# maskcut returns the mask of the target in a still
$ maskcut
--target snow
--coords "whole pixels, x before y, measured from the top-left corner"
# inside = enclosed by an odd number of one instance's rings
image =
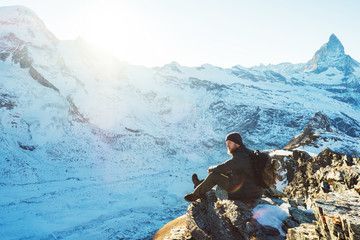
[[[139,185],[134,182],[125,181],[105,182],[84,180],[69,179],[71,180],[64,180],[34,184],[31,188],[22,186],[14,186],[2,187],[1,191],[5,191],[12,195],[12,199],[6,199],[2,200],[1,206],[11,201],[8,207],[1,210],[2,216],[7,216],[6,222],[2,223],[3,227],[1,233],[3,237],[10,236],[16,239],[25,237],[32,238],[47,238],[53,234],[58,237],[66,237],[75,238],[78,236],[82,238],[93,237],[93,233],[100,234],[107,229],[110,231],[120,231],[120,236],[135,238],[142,238],[146,233],[143,232],[130,236],[126,232],[132,229],[129,227],[139,221],[143,222],[147,217],[153,227],[161,221],[159,212],[166,211],[163,204],[180,204],[177,200],[169,194],[162,192],[166,196],[161,196],[159,191],[142,191],[141,197],[133,198],[125,192],[122,186],[124,183],[133,185],[133,188],[125,191],[135,191],[139,190]],[[112,230],[112,224],[107,223],[117,221],[117,223]],[[149,219],[150,214],[156,214],[153,220]],[[138,183],[144,184],[143,180],[137,179]],[[156,187],[164,185],[159,182]],[[87,231],[79,231],[82,229]],[[75,237],[72,233],[76,233]]]
[[[14,34],[18,38],[26,42],[29,42],[38,47],[42,47],[46,46],[48,47],[52,47],[54,42],[57,40],[54,35],[47,30],[44,24],[33,11],[25,7],[21,6],[14,6],[10,7],[0,7],[0,22],[1,26],[0,31],[0,38],[6,35],[10,32]]]
[[[318,154],[323,150],[326,148],[328,148],[334,151],[339,152],[345,154],[353,154],[359,151],[360,147],[360,138],[355,138],[347,136],[349,135],[335,133],[319,132],[318,135],[322,137],[314,143],[310,145],[307,145],[299,147],[296,149],[309,152],[312,157],[316,156]]]
[[[265,66],[265,65],[262,64],[258,66],[251,67],[250,69],[258,71],[263,71],[261,72],[268,71],[272,71],[283,74],[284,75],[292,74],[295,72],[299,71],[303,68],[304,64],[300,63],[301,64],[283,63],[275,65],[270,64]]]
[[[286,235],[282,229],[282,221],[288,216],[290,216],[288,209],[290,205],[286,203],[284,203],[279,206],[275,206],[266,204],[260,204],[255,207],[252,212],[253,214],[253,218],[257,219],[258,222],[263,225],[267,225],[278,229],[281,235],[285,236]]]
[[[269,154],[271,157],[275,155],[284,156],[292,156],[293,152],[293,151],[286,150],[280,149],[276,149],[278,150],[271,151],[271,153]]]
[[[283,175],[281,176],[284,176],[284,179],[281,181],[277,179],[275,184],[275,188],[280,191],[282,192],[283,191],[285,187],[287,187],[289,183],[288,182],[285,176],[286,176],[286,172],[281,174]]]
[[[315,113],[321,110],[331,118],[355,119],[354,127],[360,118],[357,106],[334,99],[332,93],[318,85],[339,83],[343,73],[333,67],[320,74],[299,72],[302,65],[281,64],[248,69],[240,66],[227,69],[205,64],[197,68],[186,67],[174,62],[159,68],[148,68],[121,62],[82,39],[58,42],[33,12],[18,7],[10,8],[0,8],[0,20],[10,19],[12,23],[7,25],[0,21],[0,38],[12,33],[24,43],[2,38],[0,51],[11,54],[4,61],[0,61],[0,160],[0,191],[6,193],[0,200],[0,216],[7,216],[0,219],[0,238],[21,239],[25,238],[102,239],[112,238],[135,239],[151,238],[152,234],[166,223],[184,213],[188,205],[182,197],[192,189],[191,174],[196,171],[203,178],[209,166],[218,164],[228,159],[224,142],[226,134],[233,131],[240,131],[248,147],[256,149],[279,148],[302,130]],[[302,148],[315,154],[329,146],[336,149],[350,148],[359,149],[359,138],[337,133],[322,133],[329,141],[318,142],[320,147],[308,146]],[[21,56],[31,58],[33,68],[60,91],[44,86],[30,76],[28,68],[22,68],[12,61],[12,53],[22,47],[27,47],[27,55]],[[261,212],[272,212],[278,226],[280,219],[287,214],[283,208],[265,208],[256,215],[262,221],[266,221]],[[276,150],[274,154],[288,157],[291,151]],[[280,190],[287,185],[287,181],[276,183]],[[282,74],[285,80],[276,74],[269,74],[270,70]],[[355,101],[359,102],[358,96],[354,94]],[[298,82],[291,80],[294,75]]]
[[[312,74],[314,73],[309,74],[309,78],[311,78],[312,82],[316,84],[331,84],[335,85],[338,84],[342,84],[343,82],[344,77],[345,77],[343,73],[334,67],[331,67],[327,70],[319,74]]]

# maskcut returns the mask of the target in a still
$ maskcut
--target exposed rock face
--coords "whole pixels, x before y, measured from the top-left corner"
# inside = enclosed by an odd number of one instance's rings
[[[16,102],[15,101],[15,97],[11,95],[10,95],[7,93],[0,93],[0,108],[7,108],[5,109],[9,110],[13,109],[16,105],[17,106]]]
[[[360,239],[360,197],[358,193],[354,190],[349,190],[341,194],[337,193],[322,194],[319,198],[313,200],[314,209],[314,213],[317,219],[316,225],[318,230],[324,238],[329,239]]]
[[[246,204],[240,201],[224,200],[220,200],[218,201],[213,192],[210,192],[204,200],[194,203],[189,206],[186,216],[187,226],[193,239],[240,239],[250,239],[254,238],[259,239],[285,239],[276,228],[261,225],[253,216],[252,210],[259,202]],[[261,203],[265,203],[264,199]]]
[[[29,68],[29,72],[32,78],[37,81],[42,85],[46,87],[48,87],[55,90],[55,91],[59,92],[59,90],[52,84],[41,75],[36,69],[31,66]]]
[[[322,239],[360,239],[360,205],[358,193],[353,190],[349,190],[341,194],[332,193],[319,195],[317,199],[313,199],[313,210],[317,220],[312,224],[302,224],[298,227],[293,228],[288,230],[287,239],[292,240],[307,239],[311,240]]]
[[[284,190],[288,197],[295,198],[301,198],[304,200],[309,197],[314,198],[318,193],[339,192],[344,192],[347,190],[352,189],[359,183],[360,179],[359,159],[354,157],[337,153],[329,149],[325,149],[314,158],[309,157],[305,157],[303,153],[295,151],[292,159],[296,173],[291,183]]]
[[[314,158],[304,158],[293,156],[292,160],[296,162],[296,173],[292,182],[285,188],[285,192],[289,197],[301,199],[313,208],[316,219],[313,225],[308,225],[301,224],[300,226],[288,229],[287,239],[360,239],[360,217],[359,213],[360,199],[359,191],[360,181],[360,159],[352,156],[342,155],[328,149],[326,149]]]
[[[299,135],[293,138],[285,147],[285,149],[290,149],[301,146],[311,143],[316,140],[317,136],[315,134],[316,131],[330,132],[331,130],[330,124],[329,120],[327,116],[320,112],[317,112],[312,120],[308,123],[303,132]]]
[[[316,229],[316,226],[313,224],[304,223],[297,227],[288,230],[287,239],[306,240],[319,240],[320,238]]]

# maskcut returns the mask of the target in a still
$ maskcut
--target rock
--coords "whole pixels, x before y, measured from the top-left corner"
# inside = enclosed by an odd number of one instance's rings
[[[343,164],[343,158],[349,159],[349,155],[342,155],[329,149],[325,149],[314,158],[310,159],[306,158],[301,158],[300,154],[294,151],[291,161],[294,165],[295,172],[294,177],[287,187],[284,188],[284,192],[288,198],[296,199],[297,198],[302,198],[304,202],[308,198],[312,198],[321,193],[339,192],[343,192],[353,188],[357,185],[360,180],[360,169],[355,158],[353,159],[354,164]]]
[[[280,204],[287,202],[281,199],[273,198],[271,198],[264,196],[263,197],[258,199],[254,201],[254,206],[261,204],[266,204],[275,206],[278,205],[282,205]]]
[[[266,226],[260,225],[259,229],[260,229],[262,233],[266,236],[273,236],[275,237],[280,235],[280,234],[279,230],[273,227],[265,225]]]
[[[287,240],[318,240],[321,238],[316,230],[316,226],[312,224],[303,223],[305,224],[301,224],[299,227],[291,228],[289,229],[287,233]]]
[[[186,216],[184,215],[168,223],[163,227],[153,236],[152,240],[176,240],[191,239],[191,237],[186,227]]]
[[[349,189],[355,188],[354,187],[355,185],[360,183],[360,171],[351,171],[349,168],[348,174],[344,174],[344,181]]]
[[[30,66],[29,67],[29,73],[33,79],[37,81],[42,85],[46,87],[50,88],[56,91],[57,92],[59,92],[59,89],[58,89],[50,82],[41,75],[34,67]]]
[[[240,201],[226,200],[217,200],[215,193],[207,192],[207,197],[190,205],[186,215],[186,220],[187,228],[193,239],[225,239],[229,240],[234,239],[285,239],[285,237],[280,235],[279,230],[273,227],[261,225],[253,216],[252,210],[254,206],[261,202],[270,202],[274,204],[278,199],[274,201],[270,200],[267,198],[261,201],[244,203]]]
[[[33,61],[33,59],[29,56],[28,52],[28,48],[25,46],[21,46],[23,47],[20,47],[14,51],[12,56],[12,60],[15,64],[19,63],[21,68],[28,68],[32,65]]]
[[[292,208],[288,208],[290,214],[296,222],[300,224],[301,223],[313,223],[316,219],[314,214],[312,213],[303,211],[297,208],[290,207]]]
[[[316,131],[322,131],[329,132],[331,129],[330,123],[328,117],[324,114],[320,112],[317,112],[314,117],[306,126],[301,134],[296,136],[288,142],[284,148],[285,149],[293,149],[297,147],[309,144],[309,143],[314,141],[317,137],[314,133]]]
[[[355,165],[356,164],[353,157],[349,155],[345,155],[347,156],[344,156],[342,160],[343,160],[343,164],[349,166]]]
[[[6,108],[6,110],[11,110],[15,107],[17,106],[16,101],[16,97],[11,95],[7,93],[0,93],[0,109],[2,108]]]
[[[225,190],[218,186],[216,188],[215,194],[217,198],[221,200],[225,200],[228,199],[228,194]]]
[[[263,194],[268,197],[272,197],[277,198],[286,197],[286,195],[282,192],[274,188],[270,188],[272,187],[265,189]]]
[[[320,185],[322,192],[327,193],[331,192],[332,191],[329,183],[325,181],[322,181],[320,184]]]
[[[286,201],[291,207],[297,207],[296,202],[294,200],[286,198],[285,202]]]
[[[283,222],[282,229],[284,232],[288,232],[288,229],[298,227],[300,224],[296,221],[290,216],[288,217],[286,217]]]
[[[358,193],[354,190],[349,190],[341,194],[337,193],[333,193],[325,194],[320,195],[318,199],[313,200],[314,211],[317,221],[317,227],[319,228],[321,235],[328,239],[360,239],[360,197]]]
[[[358,185],[354,185],[354,190],[358,192],[360,195],[360,181],[356,184]]]
[[[246,222],[251,220],[251,211],[244,211],[245,206],[240,205],[238,206],[234,205],[228,206],[228,200],[216,202],[208,198],[204,198],[201,202],[197,202],[190,205],[187,212],[187,226],[193,238],[198,239],[238,239],[240,234],[239,229],[243,232],[246,228]],[[238,207],[242,208],[241,215],[242,215],[240,221],[238,229],[232,225],[232,221],[236,221],[238,216],[237,209]]]

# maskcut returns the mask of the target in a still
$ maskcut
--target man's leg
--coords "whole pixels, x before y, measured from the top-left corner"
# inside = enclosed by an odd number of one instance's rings
[[[193,193],[188,194],[185,196],[185,200],[191,202],[203,197],[206,192],[212,189],[215,185],[219,185],[219,186],[227,191],[229,186],[229,178],[225,175],[218,173],[210,173],[204,181],[196,187]]]

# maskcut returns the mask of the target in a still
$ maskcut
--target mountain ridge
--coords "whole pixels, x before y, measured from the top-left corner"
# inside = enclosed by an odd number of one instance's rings
[[[137,239],[149,236],[167,221],[185,210],[187,206],[182,197],[191,189],[190,176],[196,170],[202,175],[206,166],[214,165],[228,158],[223,141],[228,132],[240,131],[246,145],[251,148],[262,149],[282,148],[295,135],[300,133],[317,112],[321,111],[328,119],[332,127],[343,135],[331,137],[344,139],[344,145],[333,143],[334,149],[344,152],[357,149],[360,135],[359,111],[360,107],[359,84],[360,72],[356,66],[350,75],[341,69],[331,67],[322,72],[300,72],[302,65],[294,66],[287,64],[258,68],[235,67],[226,69],[206,64],[196,68],[182,66],[175,62],[157,68],[148,68],[121,62],[112,56],[85,43],[81,39],[70,41],[56,41],[39,25],[5,25],[0,22],[0,144],[2,161],[0,165],[0,188],[9,195],[0,200],[1,214],[9,217],[1,230],[0,235],[9,236],[15,232],[17,238],[47,238],[53,234],[64,238],[78,236],[85,239],[91,237],[106,238],[110,236],[128,239]],[[309,148],[315,155],[329,144],[324,137],[319,148],[313,146]],[[35,222],[34,230],[26,228],[29,222]],[[88,229],[81,233],[75,229]],[[48,228],[42,226],[37,222],[43,222]],[[57,218],[55,225],[49,224]]]

